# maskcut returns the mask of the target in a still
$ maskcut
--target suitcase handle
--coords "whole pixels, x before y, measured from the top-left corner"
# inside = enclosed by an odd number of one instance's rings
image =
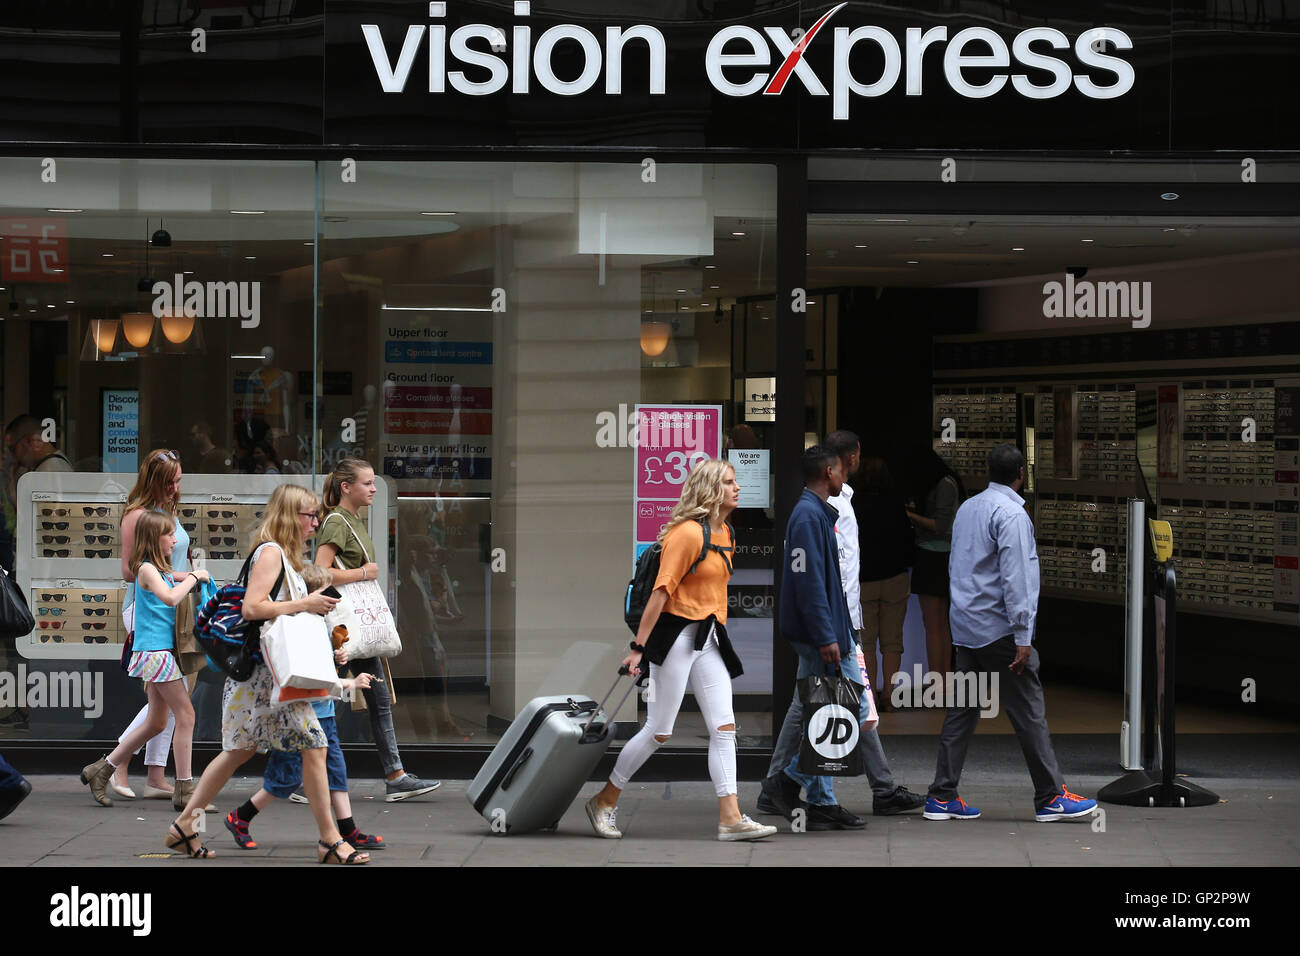
[[[517,773],[531,757],[534,753],[533,748],[527,747],[513,765],[508,773],[503,779],[500,785],[500,790],[507,790]]]
[[[598,716],[605,713],[605,705],[616,689],[621,677],[630,674],[629,668],[624,666],[620,668],[613,684],[597,706],[587,723],[583,728],[582,742],[590,742],[596,740],[591,735],[591,729]],[[615,712],[622,707],[632,692],[638,686],[638,682],[635,678],[629,685],[619,702],[614,708]]]

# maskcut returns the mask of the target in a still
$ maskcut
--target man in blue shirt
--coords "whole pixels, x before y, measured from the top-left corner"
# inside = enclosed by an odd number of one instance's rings
[[[949,566],[951,602],[950,623],[958,674],[986,674],[1017,735],[1034,784],[1036,820],[1042,822],[1090,816],[1097,806],[1095,800],[1084,798],[1065,789],[1050,740],[1036,650],[1032,646],[1039,593],[1039,567],[1031,520],[1018,493],[1024,482],[1024,457],[1015,445],[1005,444],[993,448],[988,457],[988,489],[962,503],[954,519]],[[928,820],[976,819],[981,811],[964,803],[957,789],[969,742],[981,717],[977,701],[950,701],[941,734],[936,775],[928,793],[924,816]]]

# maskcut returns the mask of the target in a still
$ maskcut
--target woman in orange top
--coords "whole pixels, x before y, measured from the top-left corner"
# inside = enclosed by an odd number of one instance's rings
[[[615,819],[618,799],[631,777],[671,734],[689,680],[709,729],[708,764],[719,802],[719,841],[754,840],[774,834],[777,828],[756,823],[739,812],[736,782],[736,738],[730,681],[744,672],[725,631],[733,538],[725,520],[738,504],[739,490],[733,467],[721,459],[698,463],[688,477],[680,499],[658,540],[662,549],[658,575],[629,654],[623,662],[634,676],[640,673],[643,656],[649,660],[650,688],[647,723],[622,749],[607,785],[585,805],[588,817],[599,836],[621,838]],[[711,545],[701,562],[706,521]]]

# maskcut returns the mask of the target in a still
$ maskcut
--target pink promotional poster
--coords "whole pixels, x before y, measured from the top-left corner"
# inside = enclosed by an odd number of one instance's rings
[[[683,486],[691,468],[701,461],[721,456],[721,405],[637,405],[635,411],[637,418],[636,440],[635,511],[635,555],[654,542],[680,497]]]

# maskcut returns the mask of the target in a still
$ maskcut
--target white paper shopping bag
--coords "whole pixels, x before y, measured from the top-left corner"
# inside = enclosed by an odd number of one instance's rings
[[[334,687],[338,681],[331,644],[322,617],[308,612],[278,616],[261,634],[261,648],[263,657],[272,674],[276,686],[307,689]]]

